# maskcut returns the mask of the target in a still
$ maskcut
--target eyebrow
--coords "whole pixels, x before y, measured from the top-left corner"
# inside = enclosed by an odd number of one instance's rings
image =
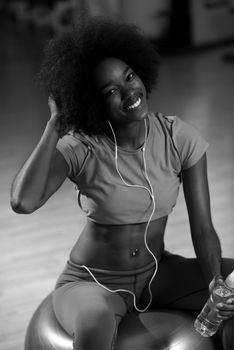
[[[110,85],[115,84],[115,82],[111,80],[112,81],[107,82],[105,85],[100,88],[100,91],[102,91],[107,87]],[[124,70],[122,75],[124,76],[130,68],[131,67],[127,66],[126,67]]]

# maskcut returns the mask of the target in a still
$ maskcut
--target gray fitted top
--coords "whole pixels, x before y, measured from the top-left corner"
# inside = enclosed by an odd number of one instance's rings
[[[148,191],[143,188],[129,187],[124,184],[116,170],[115,163],[115,146],[111,139],[105,135],[94,137],[71,132],[58,141],[57,148],[63,155],[69,167],[69,177],[76,185],[79,191],[79,201],[88,218],[96,223],[114,225],[141,223],[149,220],[152,207],[151,199]],[[152,185],[155,199],[156,207],[152,220],[168,215],[172,211],[177,199],[181,180],[181,171],[189,168],[196,164],[206,151],[208,144],[196,129],[176,116],[165,116],[159,113],[149,113],[148,118],[148,131],[145,148],[145,157],[148,176]],[[149,187],[144,175],[143,166],[142,147],[136,150],[128,150],[118,147],[118,167],[125,181],[130,184],[136,184]]]

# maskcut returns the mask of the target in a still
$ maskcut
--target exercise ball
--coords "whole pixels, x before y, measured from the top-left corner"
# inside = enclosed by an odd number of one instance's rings
[[[194,318],[190,315],[183,312],[172,310],[159,310],[157,311],[150,311],[143,313],[131,313],[126,316],[119,326],[118,335],[115,347],[116,350],[164,350],[168,349],[177,350],[213,350],[217,349],[212,338],[205,338],[201,336],[193,328]],[[58,323],[54,314],[52,304],[52,293],[45,298],[35,312],[28,326],[25,339],[25,350],[73,350],[72,339],[62,328]]]

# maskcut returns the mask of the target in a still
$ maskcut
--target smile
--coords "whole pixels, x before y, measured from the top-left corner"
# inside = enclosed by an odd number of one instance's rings
[[[141,101],[141,100],[140,96],[137,101],[133,104],[127,107],[127,109],[131,109],[131,110],[136,108],[140,105]]]

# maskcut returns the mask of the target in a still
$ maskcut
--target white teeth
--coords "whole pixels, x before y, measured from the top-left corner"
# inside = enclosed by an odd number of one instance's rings
[[[141,98],[139,98],[135,103],[129,106],[128,105],[128,109],[133,109],[139,106],[141,102]]]

